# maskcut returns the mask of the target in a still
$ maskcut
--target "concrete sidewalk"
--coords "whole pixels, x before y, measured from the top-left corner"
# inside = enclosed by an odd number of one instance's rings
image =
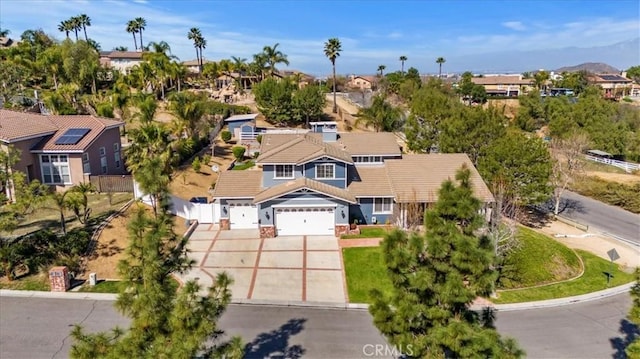
[[[541,228],[536,230],[552,237],[571,248],[584,250],[594,254],[606,260],[610,260],[607,252],[612,249],[616,249],[620,257],[615,263],[627,268],[630,272],[634,268],[640,266],[640,247],[628,243],[603,234],[602,233],[592,229],[586,232],[559,221],[554,221]]]

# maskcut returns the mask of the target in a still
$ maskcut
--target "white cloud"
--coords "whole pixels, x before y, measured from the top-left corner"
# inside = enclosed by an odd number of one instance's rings
[[[390,39],[398,39],[403,37],[403,33],[399,31],[393,31],[386,36],[386,37]]]
[[[522,22],[518,21],[509,21],[507,22],[503,22],[502,25],[503,26],[510,29],[517,31],[525,31],[526,29],[526,27]]]

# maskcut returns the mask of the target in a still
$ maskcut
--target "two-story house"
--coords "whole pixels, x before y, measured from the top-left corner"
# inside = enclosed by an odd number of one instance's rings
[[[100,52],[100,64],[105,67],[115,69],[124,74],[128,74],[134,66],[139,65],[143,60],[143,51],[109,51],[107,52]]]
[[[495,200],[466,154],[403,154],[394,135],[390,133],[337,133],[335,122],[312,123],[312,130],[307,133],[275,134],[267,133],[263,135],[257,164],[260,170],[222,172],[216,184],[213,195],[214,201],[219,207],[221,229],[259,228],[261,237],[266,238],[278,235],[339,235],[348,231],[350,223],[369,224],[392,223],[402,225],[406,222],[410,205],[417,205],[421,208],[437,200],[437,192],[442,182],[455,176],[456,171],[464,164],[471,169],[475,195],[487,204]]]
[[[26,113],[0,109],[0,150],[8,151],[10,146],[19,151],[19,159],[11,170],[25,172],[28,181],[36,179],[57,189],[63,189],[85,181],[87,175],[118,175],[127,173],[122,160],[120,130],[124,123],[116,120],[86,115],[47,116],[33,113]],[[8,198],[12,198],[10,188],[5,188]]]

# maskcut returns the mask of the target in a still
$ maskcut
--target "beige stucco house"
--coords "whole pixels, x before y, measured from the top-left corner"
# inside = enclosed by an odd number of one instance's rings
[[[0,109],[0,150],[7,151],[10,146],[20,151],[20,159],[11,170],[24,172],[28,181],[37,180],[61,190],[88,180],[88,175],[118,175],[127,173],[122,157],[120,129],[125,123],[111,119],[84,115],[47,116],[39,114],[26,113]],[[5,191],[11,191],[5,187]]]
[[[521,75],[488,75],[481,77],[475,77],[471,79],[474,84],[482,85],[488,95],[499,96],[512,96],[516,97],[527,93],[535,88],[534,80],[530,78],[526,79]]]
[[[346,85],[351,88],[356,88],[362,90],[369,90],[373,88],[377,79],[373,76],[360,76],[352,75],[349,79]]]
[[[128,73],[133,67],[140,64],[143,60],[143,52],[139,51],[112,51],[108,52],[100,52],[100,64],[105,67],[115,69],[119,71],[124,74]]]
[[[618,74],[599,74],[591,76],[589,79],[590,82],[601,87],[603,90],[605,98],[615,99],[624,96],[632,95],[633,85],[633,81],[625,77]]]

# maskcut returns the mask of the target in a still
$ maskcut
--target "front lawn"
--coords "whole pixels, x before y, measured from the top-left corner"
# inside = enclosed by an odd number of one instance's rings
[[[389,233],[389,229],[382,227],[361,227],[361,234],[351,235],[342,235],[341,238],[344,239],[370,238],[384,238],[387,233]]]
[[[585,251],[580,250],[576,250],[584,262],[585,268],[584,274],[579,278],[572,281],[535,288],[507,291],[499,291],[499,297],[493,301],[496,303],[512,303],[543,300],[559,298],[585,294],[628,283],[634,280],[633,274],[626,273],[620,270],[617,265],[613,265],[613,276],[610,283],[607,287],[607,273],[611,270],[611,266],[610,262]]]
[[[391,294],[392,286],[391,282],[386,272],[382,251],[380,247],[358,247],[354,248],[343,248],[343,256],[349,301],[353,303],[370,303],[369,292],[374,288],[378,289],[386,295]]]
[[[255,166],[255,162],[251,160],[243,162],[237,163],[236,163],[232,169],[233,170],[245,170],[251,168]]]
[[[30,275],[14,279],[15,280],[9,281],[5,276],[0,278],[0,289],[18,290],[37,291],[50,291],[49,279],[48,278],[48,273],[42,273],[34,275]]]
[[[83,284],[79,290],[81,292],[109,293],[118,293],[123,285],[124,282],[120,281],[109,281],[103,280],[98,282],[95,286],[90,286],[87,281]]]

